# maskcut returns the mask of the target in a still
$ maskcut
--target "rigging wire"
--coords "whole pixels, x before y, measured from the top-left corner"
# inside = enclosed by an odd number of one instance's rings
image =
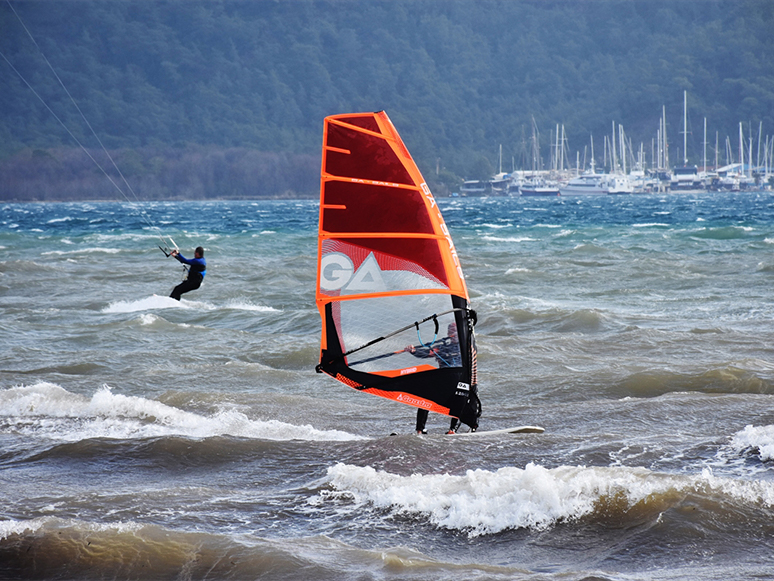
[[[424,348],[428,349],[428,352],[444,363],[447,367],[451,366],[441,355],[437,348],[434,348],[438,335],[439,329],[439,325],[436,314],[432,316],[435,328],[433,339],[429,344],[425,344],[421,337],[420,333],[419,322],[415,323],[417,335],[419,342]],[[443,341],[444,345],[445,341]]]
[[[316,373],[323,373],[323,365],[330,365],[336,363],[341,360],[354,353],[371,346],[386,339],[431,320],[434,320],[436,327],[438,326],[437,317],[451,313],[460,312],[474,312],[466,309],[458,308],[452,308],[452,309],[431,315],[419,321],[416,321],[397,330],[372,340],[358,347],[336,356],[327,361],[322,361],[315,367]],[[388,354],[388,355],[397,354],[398,352]]]
[[[14,14],[47,65],[72,103],[108,158],[128,189],[134,197],[134,202],[140,203],[139,198],[123,174],[86,117],[56,71],[23,21],[10,2],[10,0],[6,0],[6,3]],[[114,180],[79,140],[19,71],[10,61],[1,50],[0,55],[17,75],[67,132],[78,145],[101,171],[128,202],[134,203]],[[156,232],[164,245],[161,249],[168,256],[166,250],[170,245],[167,238],[171,241],[171,246],[178,247],[172,238],[163,234],[160,228],[153,223],[141,208],[141,216],[149,227]]]

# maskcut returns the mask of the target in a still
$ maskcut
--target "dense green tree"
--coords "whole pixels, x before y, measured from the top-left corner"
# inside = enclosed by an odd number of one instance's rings
[[[25,150],[70,147],[98,147],[97,141],[42,56],[43,52],[104,145],[113,150],[134,148],[171,158],[163,149],[199,147],[200,151],[253,150],[262,154],[318,156],[323,116],[354,110],[387,110],[428,179],[439,165],[460,178],[471,178],[483,171],[482,157],[495,169],[500,144],[506,159],[528,166],[526,143],[533,116],[540,128],[543,157],[557,124],[564,125],[573,158],[595,137],[597,157],[601,157],[603,136],[610,134],[612,121],[622,124],[635,144],[654,139],[662,106],[666,107],[670,139],[680,140],[683,89],[689,93],[689,158],[699,162],[704,116],[711,134],[736,138],[740,121],[747,133],[774,129],[774,3],[769,0],[476,0],[170,0],[156,3],[121,0],[46,1],[20,0],[0,6],[0,158],[23,159]],[[215,172],[186,187],[189,192],[211,192],[223,171]],[[207,158],[213,166],[235,168],[234,163]],[[38,44],[33,43],[15,13],[21,17]],[[275,187],[287,192],[287,180],[274,181]],[[225,189],[243,192],[232,184]]]

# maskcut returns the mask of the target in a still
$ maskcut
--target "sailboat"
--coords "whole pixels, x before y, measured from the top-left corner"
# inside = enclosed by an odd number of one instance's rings
[[[322,321],[320,360],[315,369],[356,390],[455,418],[475,429],[482,409],[477,394],[475,328],[476,322],[456,248],[433,195],[386,112],[333,115],[324,119],[317,269],[316,302]]]
[[[688,133],[687,124],[687,91],[684,91],[683,132],[683,163],[682,167],[673,167],[670,183],[670,191],[674,192],[689,193],[697,193],[705,190],[701,179],[699,175],[698,166],[689,166],[687,152],[687,137]]]

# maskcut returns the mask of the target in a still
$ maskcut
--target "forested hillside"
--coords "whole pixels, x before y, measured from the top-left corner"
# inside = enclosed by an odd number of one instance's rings
[[[564,124],[570,152],[583,149],[594,135],[598,158],[612,122],[622,123],[635,143],[645,142],[648,153],[665,105],[670,140],[682,147],[683,90],[688,90],[689,159],[700,162],[705,116],[710,135],[737,139],[739,122],[756,133],[762,121],[764,134],[774,133],[774,3],[770,0],[626,0],[518,1],[456,0],[318,1],[304,0],[46,1],[5,2],[0,8],[0,198],[28,199],[47,187],[52,197],[65,188],[55,178],[73,174],[75,138],[90,150],[100,148],[84,117],[107,148],[129,165],[140,197],[238,197],[315,194],[323,117],[332,113],[386,109],[424,173],[437,190],[453,189],[461,178],[484,177],[496,171],[500,144],[506,170],[525,164],[533,116],[546,149],[555,124]],[[73,175],[69,186],[76,191],[97,171],[92,163],[88,174]],[[41,50],[83,113],[83,118],[41,54]],[[172,174],[186,176],[188,188],[169,178]],[[33,42],[16,15],[21,18],[39,47]],[[102,196],[116,197],[107,187]]]

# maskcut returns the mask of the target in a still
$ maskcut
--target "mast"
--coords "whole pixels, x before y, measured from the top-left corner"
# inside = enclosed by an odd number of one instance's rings
[[[663,141],[663,149],[664,163],[663,168],[666,169],[669,167],[668,142],[667,138],[666,123],[665,105],[662,105],[662,119],[663,129],[662,133]]]
[[[565,142],[566,138],[565,133],[565,127],[563,123],[562,125],[562,129],[561,150],[561,171],[564,171],[565,155]]]
[[[758,141],[757,150],[756,163],[756,167],[759,171],[759,169],[761,165],[760,157],[761,143],[762,125],[762,121],[761,120],[759,126]]]
[[[624,129],[621,123],[618,127],[619,133],[619,143],[621,163],[622,173],[625,174],[627,173],[626,157],[626,142]]]
[[[684,145],[683,154],[684,162],[684,166],[687,166],[688,161],[687,156],[687,91],[684,91],[684,108],[683,125]]]
[[[539,146],[539,133],[536,122],[533,115],[532,117],[532,167],[533,175],[539,168],[539,159],[540,155]]]
[[[655,167],[660,170],[663,166],[662,165],[662,146],[661,125],[661,121],[659,124],[659,128],[657,132],[657,136],[654,155],[655,155]]]
[[[615,121],[612,121],[612,131],[611,154],[611,162],[612,166],[611,173],[616,173],[618,164],[617,161],[616,142],[615,131],[616,133]]]
[[[752,135],[751,122],[750,125],[750,137],[748,141],[748,177],[752,178],[752,144],[753,140]]]

